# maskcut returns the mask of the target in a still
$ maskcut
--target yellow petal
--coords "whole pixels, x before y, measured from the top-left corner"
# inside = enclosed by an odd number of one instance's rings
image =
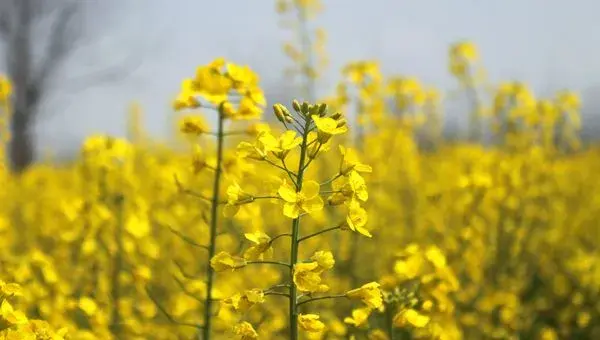
[[[295,203],[285,203],[284,205],[283,214],[287,217],[294,219],[298,217],[299,216],[300,210],[297,204]]]
[[[320,190],[320,186],[318,182],[314,181],[311,180],[304,183],[304,184],[301,191],[306,198],[309,199],[313,198],[319,195]]]
[[[295,203],[297,200],[297,194],[294,188],[285,182],[284,182],[278,190],[278,193],[281,198],[287,202],[291,203]]]

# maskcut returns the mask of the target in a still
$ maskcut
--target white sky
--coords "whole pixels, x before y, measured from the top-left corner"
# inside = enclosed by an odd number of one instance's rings
[[[425,82],[451,90],[455,84],[446,71],[446,53],[449,44],[460,39],[470,39],[478,44],[490,77],[494,81],[513,78],[527,81],[542,95],[561,88],[571,88],[582,92],[587,104],[586,127],[599,126],[598,117],[591,108],[600,106],[591,102],[594,93],[600,94],[600,46],[600,2],[595,0],[418,0],[322,0],[327,8],[317,21],[328,31],[331,66],[320,87],[327,90],[335,83],[341,66],[350,61],[360,59],[379,59],[385,73],[398,73],[417,76]],[[183,78],[191,75],[195,67],[221,55],[239,63],[248,64],[261,74],[265,90],[273,96],[286,95],[282,71],[288,61],[281,51],[281,43],[285,36],[279,27],[273,0],[103,0],[86,0],[90,2],[84,28],[96,38],[90,46],[77,52],[61,72],[68,78],[131,57],[140,59],[140,66],[126,79],[87,89],[64,88],[60,77],[50,99],[45,105],[47,118],[42,118],[38,128],[38,144],[44,149],[75,150],[84,136],[93,132],[124,133],[127,107],[132,100],[138,100],[145,109],[147,127],[155,135],[164,136],[168,128],[169,103]],[[451,126],[461,119],[456,114],[449,118]]]

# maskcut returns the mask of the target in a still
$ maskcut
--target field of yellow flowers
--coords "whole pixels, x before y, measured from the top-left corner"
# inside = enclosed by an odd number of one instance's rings
[[[358,61],[345,66],[335,95],[310,102],[267,104],[258,77],[251,69],[219,58],[198,68],[182,83],[173,105],[179,114],[177,147],[153,141],[143,129],[139,110],[132,110],[129,139],[96,135],[86,139],[76,160],[67,164],[38,163],[21,174],[11,174],[4,152],[0,156],[0,340],[221,339],[372,339],[600,339],[600,148],[579,142],[579,100],[576,94],[564,91],[551,98],[537,98],[524,83],[510,82],[483,86],[477,47],[467,41],[450,46],[448,66],[471,105],[468,139],[456,143],[444,140],[442,94],[410,77],[382,75],[376,62]],[[318,73],[318,62],[286,45],[303,83],[302,99],[312,97],[311,83]],[[11,84],[3,77],[0,88],[3,119],[0,130],[4,144],[11,138],[7,128],[11,113]],[[282,2],[279,12],[287,14],[294,6]]]

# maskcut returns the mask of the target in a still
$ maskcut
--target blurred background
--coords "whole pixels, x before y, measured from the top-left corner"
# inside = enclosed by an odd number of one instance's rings
[[[232,331],[242,339],[295,339],[297,313],[309,312],[304,327],[307,340],[504,339],[600,339],[600,146],[596,137],[600,130],[600,34],[600,2],[589,0],[420,1],[382,0],[0,0],[0,189],[0,338],[49,339],[51,333],[37,331],[44,319],[70,340],[230,338]],[[267,294],[288,297],[289,306],[279,300],[263,299]],[[298,115],[288,113],[275,102],[284,103]],[[313,300],[320,308],[297,307]],[[361,296],[362,302],[333,300]]]
[[[283,29],[273,1],[129,0],[53,0],[41,1],[1,0],[2,28],[0,51],[0,72],[13,76],[16,88],[20,88],[18,72],[29,74],[30,101],[35,97],[36,118],[30,121],[37,154],[50,152],[59,158],[68,158],[78,149],[83,137],[96,132],[124,135],[127,107],[134,101],[143,106],[146,129],[156,137],[164,137],[170,130],[171,101],[178,90],[180,81],[198,66],[220,56],[238,63],[247,64],[259,74],[269,101],[290,102],[296,88],[283,71],[291,63],[280,47],[290,36],[290,32]],[[380,61],[383,73],[414,76],[445,91],[456,89],[456,82],[447,70],[447,51],[449,44],[466,38],[477,44],[490,81],[518,79],[527,83],[542,97],[568,87],[582,96],[583,140],[593,138],[600,126],[597,117],[600,89],[600,43],[600,23],[596,17],[600,4],[593,0],[562,1],[556,0],[508,0],[499,2],[468,0],[443,1],[439,0],[411,1],[376,0],[364,1],[332,0],[324,2],[325,9],[312,23],[327,32],[326,51],[329,61],[317,83],[318,96],[330,93],[339,79],[341,67],[351,61],[367,59]],[[465,128],[465,104],[459,99],[446,98],[446,130]],[[28,30],[27,40],[18,40],[16,33],[20,24]],[[28,13],[19,13],[28,1],[33,6]],[[26,43],[26,51],[15,47]]]

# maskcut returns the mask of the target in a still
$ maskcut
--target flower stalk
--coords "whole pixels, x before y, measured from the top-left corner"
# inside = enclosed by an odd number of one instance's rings
[[[222,168],[224,143],[224,123],[223,104],[219,108],[217,131],[217,145],[216,166],[213,185],[213,191],[211,203],[211,212],[208,251],[208,260],[212,259],[216,252],[216,240],[219,214],[218,209],[220,202],[220,185],[222,172]],[[214,270],[210,264],[206,269],[206,281],[207,287],[205,299],[203,336],[203,340],[209,340],[211,336],[212,307],[213,301],[212,293],[214,282]]]

